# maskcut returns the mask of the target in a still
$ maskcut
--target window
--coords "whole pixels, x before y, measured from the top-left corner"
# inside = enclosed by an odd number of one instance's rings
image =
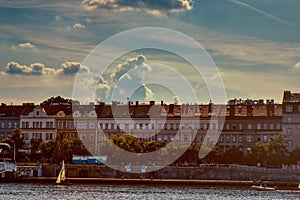
[[[101,129],[103,129],[103,124],[101,123],[100,122],[98,128]]]
[[[258,130],[261,129],[261,123],[260,125],[258,122],[257,127]]]
[[[247,142],[250,142],[248,143],[252,142],[252,136],[247,136]]]
[[[5,125],[2,121],[1,126],[1,128],[5,128]]]
[[[263,138],[263,142],[266,142],[264,143],[268,142],[268,135],[264,135]]]
[[[230,141],[230,136],[226,136],[226,142],[229,143]]]
[[[265,123],[264,125],[264,129],[267,129],[267,124]]]
[[[125,125],[125,130],[129,130],[129,124],[127,122]]]
[[[166,123],[165,122],[164,127],[165,130],[168,129],[168,124]]]
[[[184,140],[185,142],[189,141],[188,135],[184,135],[183,141]]]
[[[14,128],[17,128],[17,122],[14,122]]]
[[[68,123],[67,121],[67,128],[69,129],[73,129],[74,127],[74,122],[73,121],[69,121]]]
[[[63,128],[63,122],[58,122],[58,128],[61,129]]]
[[[278,122],[277,127],[277,129],[281,129],[281,126]]]
[[[85,129],[86,127],[86,122],[84,121],[78,121],[77,124],[77,128],[80,129]]]
[[[224,137],[222,136],[220,136],[220,142],[222,143],[224,141]]]
[[[248,124],[247,127],[247,129],[252,129],[252,124]]]
[[[290,135],[291,133],[291,128],[288,128],[287,131],[287,135]]]
[[[114,130],[114,123],[111,123],[111,130]]]
[[[226,130],[229,130],[230,129],[230,125],[228,124],[226,124]]]
[[[243,136],[239,136],[239,142],[242,143],[243,141]]]
[[[96,127],[95,122],[93,121],[89,123],[89,128],[91,129],[95,129]]]
[[[236,130],[236,124],[233,124],[232,127],[233,130]]]
[[[236,136],[232,136],[232,142],[235,143],[236,143]]]
[[[103,135],[99,133],[98,136],[98,141],[103,141]]]
[[[217,128],[217,123],[213,123],[213,129],[216,130]]]
[[[287,105],[286,108],[286,112],[293,112],[293,106],[291,105]]]
[[[298,105],[298,112],[300,112],[300,105]]]
[[[242,130],[243,128],[243,124],[240,123],[239,125],[239,129]]]
[[[8,128],[12,128],[12,123],[10,122],[8,122]]]
[[[270,124],[270,129],[274,129],[274,124]]]
[[[94,140],[94,134],[92,133],[90,133],[90,140]]]

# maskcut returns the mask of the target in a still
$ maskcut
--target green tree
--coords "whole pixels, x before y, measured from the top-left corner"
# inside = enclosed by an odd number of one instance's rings
[[[257,142],[253,148],[252,146],[251,152],[247,157],[247,164],[250,165],[256,166],[259,162],[261,166],[266,166],[268,157],[267,158],[267,154],[268,148],[267,150],[267,145],[260,142]]]
[[[267,148],[267,158],[266,165],[269,167],[279,167],[283,164],[287,164],[288,162],[288,151],[286,147],[285,136],[281,134],[271,137],[270,142],[266,144]]]
[[[232,147],[225,152],[221,157],[221,162],[225,164],[243,164],[245,160],[245,158],[243,152],[236,147],[234,146]]]

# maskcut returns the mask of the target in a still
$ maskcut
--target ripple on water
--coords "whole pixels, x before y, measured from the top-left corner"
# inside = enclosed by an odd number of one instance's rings
[[[119,200],[156,200],[160,199],[167,200],[172,200],[201,199],[205,200],[216,199],[229,200],[238,199],[249,200],[258,199],[271,200],[300,199],[300,193],[297,191],[282,191],[262,192],[249,190],[221,188],[174,187],[174,186],[169,187],[163,186],[146,186],[102,185],[79,185],[63,186],[49,185],[27,184],[0,184],[0,199],[7,200],[42,200],[70,200],[81,199],[88,200],[92,199]]]

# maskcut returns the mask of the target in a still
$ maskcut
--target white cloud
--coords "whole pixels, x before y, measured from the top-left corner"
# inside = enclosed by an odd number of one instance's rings
[[[82,3],[83,8],[90,11],[97,10],[97,9],[118,12],[131,12],[135,11],[140,12],[144,12],[148,14],[161,17],[166,15],[166,13],[177,12],[187,11],[192,9],[193,7],[193,0],[154,0],[150,1],[142,0],[132,1],[134,0],[83,0]]]
[[[294,66],[295,69],[300,69],[300,62],[297,62]]]
[[[11,47],[13,50],[24,49],[29,50],[33,50],[37,48],[36,45],[30,44],[32,43],[26,42],[28,43],[19,43],[21,44],[11,46]]]
[[[89,67],[85,66],[78,62],[66,62],[61,64],[60,68],[47,67],[45,64],[41,63],[34,63],[28,66],[19,64],[20,63],[14,62],[9,62],[6,66],[4,72],[1,72],[2,75],[8,75],[6,74],[17,75],[34,76],[55,75],[69,75],[73,76],[77,73],[90,73],[90,71]]]
[[[73,25],[73,28],[76,29],[85,29],[86,27],[86,26],[80,23],[77,23]]]

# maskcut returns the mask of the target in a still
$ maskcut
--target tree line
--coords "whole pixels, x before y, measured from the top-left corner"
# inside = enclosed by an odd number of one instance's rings
[[[287,148],[284,135],[280,135],[282,134],[271,137],[268,143],[259,142],[254,145],[249,153],[245,153],[237,147],[232,147],[224,153],[220,152],[218,145],[211,149],[205,158],[201,159],[198,156],[201,144],[194,142],[188,147],[182,143],[175,147],[178,149],[181,148],[187,149],[184,154],[179,157],[173,164],[191,163],[196,164],[206,163],[227,164],[237,164],[255,166],[257,165],[265,167],[281,167],[282,164],[296,164],[300,159],[300,148],[289,152]],[[44,141],[37,139],[32,139],[31,142],[30,154],[22,151],[25,147],[24,138],[21,129],[15,129],[10,137],[5,138],[0,142],[10,144],[12,148],[14,145],[16,153],[15,156],[17,162],[41,162],[58,163],[62,160],[71,164],[73,155],[91,155],[80,139],[76,139],[64,137],[64,135],[58,135],[56,139],[49,141]],[[137,153],[139,154],[152,152],[160,149],[164,149],[168,141],[151,141],[139,140],[139,138],[129,135],[116,134],[113,138],[103,143],[103,147],[102,155],[108,155],[108,162],[110,157],[118,157],[118,152],[105,152],[105,145],[109,142],[117,146],[126,151]],[[1,152],[2,155],[13,157],[13,147],[12,149]],[[174,152],[172,149],[168,151],[164,151],[164,154],[170,155]]]

